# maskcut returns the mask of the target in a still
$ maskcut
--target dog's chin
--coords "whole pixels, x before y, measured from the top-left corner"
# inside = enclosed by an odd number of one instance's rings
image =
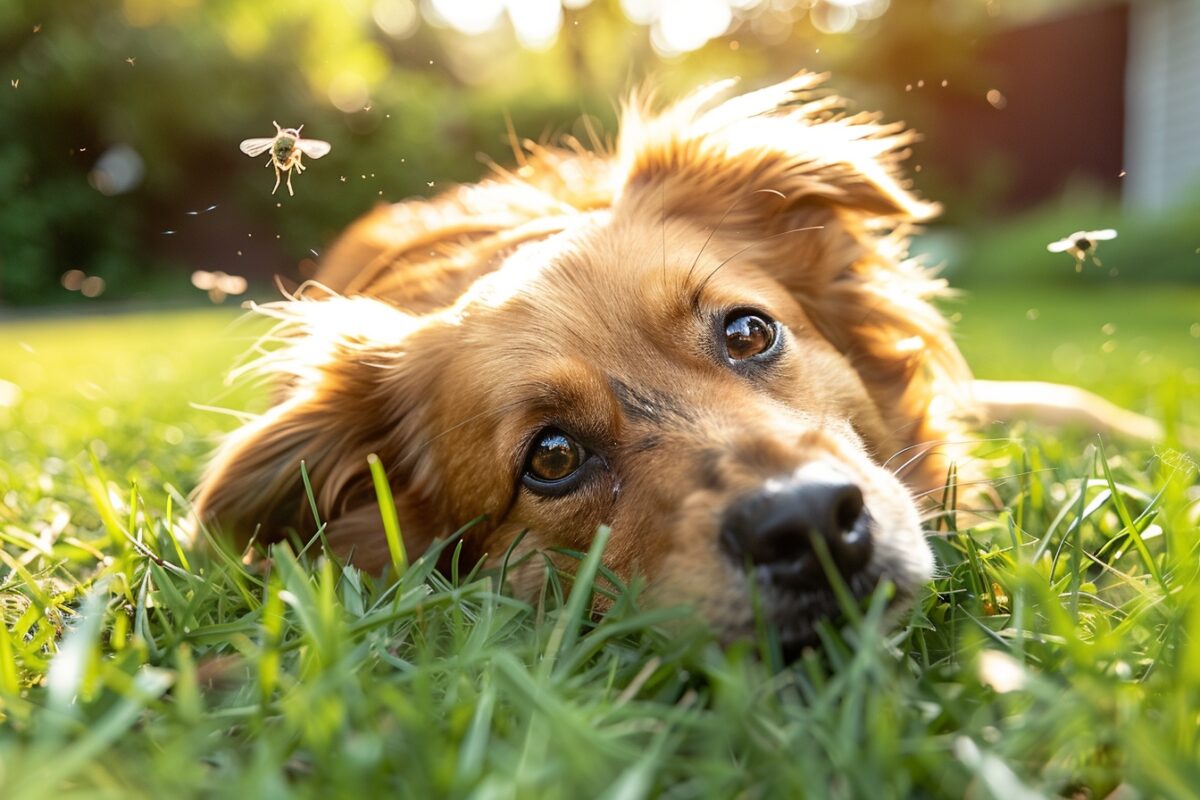
[[[844,623],[846,615],[843,603],[833,589],[827,586],[799,590],[761,581],[756,589],[761,610],[777,637],[785,664],[799,659],[806,649],[818,647],[821,641],[818,632],[823,621],[832,622],[835,626]],[[844,583],[851,602],[859,608],[873,595],[882,581],[889,578],[882,570],[874,569],[859,574]],[[913,600],[913,592],[892,580],[893,589],[888,600],[887,618],[890,623],[907,608]],[[738,624],[724,627],[720,636],[726,643],[752,638],[756,626],[754,616],[750,614]]]

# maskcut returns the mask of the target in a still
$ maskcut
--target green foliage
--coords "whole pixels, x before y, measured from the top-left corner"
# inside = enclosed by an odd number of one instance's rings
[[[475,154],[510,163],[506,116],[522,134],[539,136],[549,119],[570,120],[593,107],[604,121],[612,118],[611,94],[595,104],[573,86],[563,52],[528,56],[540,66],[510,90],[470,93],[444,64],[437,31],[421,27],[413,38],[393,41],[375,26],[368,1],[332,4],[316,0],[270,3],[229,0],[213,3],[91,0],[48,4],[35,0],[17,0],[0,8],[0,70],[7,84],[0,96],[0,190],[8,199],[0,208],[0,301],[19,304],[49,296],[62,303],[58,277],[73,267],[106,279],[111,297],[145,293],[156,275],[203,268],[267,277],[279,271],[295,275],[295,262],[322,248],[352,219],[377,202],[436,192],[448,181],[475,180],[485,168]],[[286,126],[305,124],[304,134],[333,142],[333,151],[311,172],[295,179],[297,194],[269,196],[272,174],[237,151],[242,138],[272,135],[272,119]],[[134,148],[145,165],[144,179],[128,193],[108,197],[89,184],[89,175],[104,152],[120,143]],[[351,100],[361,89],[362,105],[339,111],[331,97],[348,82]],[[213,214],[187,215],[216,203]]]
[[[952,260],[954,283],[968,287],[993,287],[998,284],[1016,285],[1045,284],[1067,287],[1111,285],[1116,290],[1130,283],[1200,284],[1200,192],[1191,201],[1155,214],[1125,211],[1113,198],[1097,193],[1072,192],[1056,202],[998,222],[993,220],[963,229],[963,248]],[[1077,231],[1111,228],[1118,230],[1118,238],[1100,243],[1096,253],[1102,265],[1086,262],[1077,274],[1069,254],[1047,252],[1046,246]]]
[[[982,5],[944,15],[940,1],[894,3],[885,16],[861,25],[850,35],[822,34],[800,7],[789,12],[761,8],[697,52],[663,63],[655,54],[646,28],[628,22],[617,0],[600,0],[567,12],[559,43],[541,53],[521,49],[505,29],[472,39],[422,21],[395,37],[375,23],[376,0],[205,0],[7,0],[0,9],[0,194],[0,304],[82,301],[58,287],[61,274],[73,268],[106,279],[105,297],[168,296],[190,291],[185,276],[194,269],[220,270],[265,282],[275,275],[307,277],[299,262],[324,249],[345,224],[377,203],[436,193],[449,182],[478,179],[488,161],[512,165],[509,128],[521,137],[548,139],[567,132],[587,141],[588,126],[611,135],[617,99],[646,80],[674,97],[714,78],[741,77],[750,87],[804,69],[835,72],[833,87],[868,107],[920,124],[925,100],[878,76],[907,73],[948,76],[954,93],[971,66],[967,44],[994,22]],[[271,135],[273,120],[334,144],[331,153],[294,181],[297,196],[269,195],[273,175],[237,150],[241,139]],[[89,176],[102,156],[117,145],[133,148],[144,166],[144,177],[125,194],[104,195]],[[212,214],[187,214],[217,204]]]
[[[457,563],[448,578],[432,570],[433,556],[417,557],[402,575],[369,576],[324,557],[316,540],[277,546],[268,561],[248,564],[224,548],[183,546],[187,502],[173,486],[191,486],[212,433],[231,425],[187,401],[247,407],[263,402],[255,390],[226,396],[216,376],[261,326],[228,329],[230,315],[212,312],[0,327],[1,396],[0,536],[0,796],[291,796],[720,797],[1012,797],[1087,793],[1099,798],[1122,786],[1148,796],[1189,797],[1200,782],[1200,562],[1196,462],[1178,450],[1100,447],[1046,434],[980,442],[981,475],[1005,500],[1003,512],[977,516],[931,515],[942,572],[897,632],[883,624],[885,589],[869,600],[858,624],[825,631],[823,651],[780,670],[768,640],[721,650],[676,609],[643,611],[631,586],[600,621],[582,614],[590,590],[612,593],[617,586],[598,563],[601,535],[566,603],[561,576],[549,571],[541,600],[521,603],[496,589],[499,577]],[[1023,330],[1024,348],[1047,348],[1045,329]],[[1001,319],[966,307],[980,329],[996,328]],[[959,506],[971,505],[973,484],[963,480]],[[1138,336],[1163,333],[1148,316]]]

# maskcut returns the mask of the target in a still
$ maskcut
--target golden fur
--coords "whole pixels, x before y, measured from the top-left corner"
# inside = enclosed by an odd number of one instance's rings
[[[516,535],[528,529],[521,549],[586,548],[598,524],[613,526],[605,561],[619,576],[645,578],[651,598],[692,603],[729,638],[751,630],[752,614],[744,570],[716,553],[718,519],[731,501],[778,475],[800,474],[814,464],[833,464],[860,486],[875,523],[871,579],[889,578],[906,597],[932,572],[912,493],[940,485],[945,465],[919,457],[953,430],[970,374],[931,300],[943,286],[905,255],[907,226],[937,211],[911,194],[897,173],[911,134],[870,114],[845,114],[838,99],[818,91],[819,76],[802,74],[780,84],[719,102],[729,84],[717,84],[659,112],[648,98],[626,105],[614,153],[527,145],[516,168],[434,198],[381,207],[353,225],[331,251],[314,288],[262,310],[280,319],[283,344],[260,365],[284,377],[278,405],[229,436],[204,477],[195,501],[198,517],[244,541],[275,541],[291,529],[310,536],[315,528],[298,467],[306,463],[330,545],[369,570],[388,561],[367,459],[374,452],[385,464],[410,554],[485,514],[464,536],[467,558],[500,558]],[[763,309],[786,328],[786,350],[770,370],[748,376],[715,361],[711,354],[713,320],[740,306]],[[521,486],[528,438],[547,425],[572,432],[600,461],[582,488],[559,498],[535,495]],[[517,571],[517,591],[532,590],[533,571]],[[784,620],[801,638],[813,620]],[[785,609],[792,616],[811,616],[803,603]]]

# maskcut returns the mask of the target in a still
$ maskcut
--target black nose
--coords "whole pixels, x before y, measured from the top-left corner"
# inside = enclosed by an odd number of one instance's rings
[[[720,538],[721,546],[736,563],[766,567],[772,580],[800,590],[827,586],[827,576],[814,549],[814,541],[823,542],[836,568],[843,577],[850,578],[865,568],[872,554],[871,521],[859,486],[833,475],[807,480],[797,479],[779,486],[770,486],[738,500],[724,514]]]

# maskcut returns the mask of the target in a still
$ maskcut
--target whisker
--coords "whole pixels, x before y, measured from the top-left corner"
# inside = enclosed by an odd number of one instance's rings
[[[969,456],[953,458],[952,463],[957,467],[973,464],[982,461],[987,461],[999,454],[1000,450],[996,450],[976,456]],[[909,461],[892,473],[897,477],[903,479],[903,477],[900,473],[904,468],[918,459],[936,452],[936,447],[932,450],[923,452]]]
[[[943,439],[918,442],[895,451],[891,456],[879,466],[886,468],[894,458],[907,452],[920,447],[962,444],[967,444],[993,442],[1006,442],[1015,441],[1010,437],[993,437],[989,438],[953,439]]]
[[[1043,468],[1041,469],[1024,471],[994,478],[965,481],[958,481],[954,484],[958,487],[980,485],[996,485],[1006,481],[1039,473],[1054,472],[1055,468]],[[943,486],[912,494],[912,499],[917,500],[933,495],[944,492],[946,487]]]
[[[665,285],[667,270],[666,247],[665,214],[665,193],[667,176],[664,175],[663,181],[660,185],[660,217],[662,260],[662,278]]]
[[[940,509],[930,513],[919,516],[920,523],[924,524],[940,518],[946,518],[958,513],[963,512],[983,516],[999,514],[999,510],[994,508],[979,508],[959,506],[951,509]]]
[[[883,469],[887,469],[889,463],[892,463],[892,459],[904,452],[911,450],[915,447],[926,447],[921,451],[904,463],[892,470],[892,474],[898,476],[906,469],[926,456],[930,455],[939,447],[957,445],[968,445],[976,443],[988,443],[988,441],[1010,441],[1010,438],[998,437],[994,439],[939,439],[932,441],[924,441],[915,445],[911,445],[895,452],[882,465]]]
[[[922,462],[925,458],[935,454],[942,445],[935,445],[918,452],[898,467],[891,472],[897,477],[903,477],[903,473],[909,468]]]
[[[711,279],[726,265],[731,261],[749,250],[777,238],[794,233],[825,229],[823,225],[808,226],[789,229],[769,236],[754,242],[739,250],[716,266],[703,280],[693,293],[693,297],[698,297]]]
[[[785,195],[777,190],[771,189],[759,189],[747,194],[739,195],[730,205],[713,228],[697,253],[689,269],[687,276],[687,281],[690,282],[696,267],[703,253],[716,234],[720,229],[731,212],[745,199],[750,195],[760,193],[773,193],[786,200]]]
[[[423,450],[435,441],[464,426],[482,417],[492,414],[499,414],[521,405],[526,401],[522,400],[517,400],[494,408],[490,408],[468,417],[455,424],[435,435],[427,439],[416,448],[416,451]]]
[[[935,444],[929,448],[918,453],[901,465],[892,471],[893,475],[901,477],[903,472],[910,466],[920,462],[920,460],[935,453],[943,445]],[[1002,448],[979,455],[957,459],[960,464],[990,459],[1002,452]],[[978,440],[982,442],[988,440]]]
[[[944,445],[938,444],[932,444],[928,447],[919,451],[897,468],[892,471],[893,475],[900,477],[905,470],[930,454],[939,447]]]
[[[211,405],[203,404],[195,402],[189,402],[189,407],[196,410],[214,413],[232,417],[240,423],[245,424],[253,421],[259,417],[259,415],[247,412]]]

